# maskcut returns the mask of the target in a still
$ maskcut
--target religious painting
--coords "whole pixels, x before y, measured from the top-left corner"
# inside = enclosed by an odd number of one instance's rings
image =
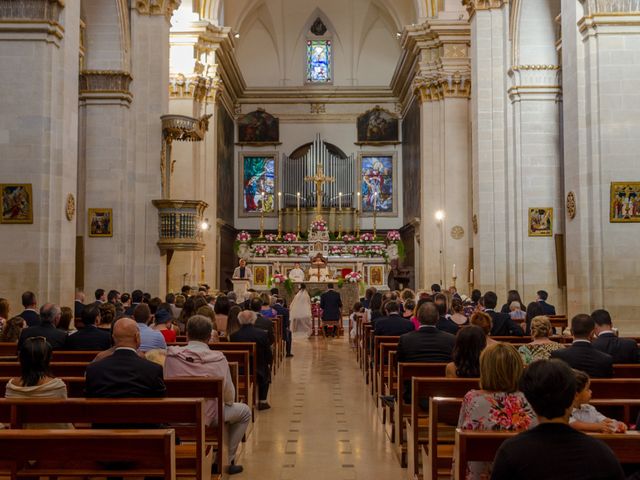
[[[279,144],[279,120],[262,109],[258,109],[243,116],[238,119],[238,145],[244,145]]]
[[[306,76],[306,83],[328,84],[332,82],[332,45],[331,40],[307,40]]]
[[[33,224],[33,207],[32,184],[0,184],[2,199],[2,215],[0,218],[0,223],[9,224]]]
[[[640,182],[612,182],[610,194],[610,223],[623,223],[640,222]]]
[[[89,237],[109,237],[113,236],[113,216],[112,209],[99,208],[99,209],[90,208],[88,216],[89,228]]]
[[[537,207],[533,208],[529,208],[528,225],[529,236],[552,236],[553,224],[553,208],[549,207]]]
[[[399,136],[399,119],[388,111],[378,106],[364,113],[357,118],[357,145],[387,145],[400,143]]]
[[[240,153],[240,177],[242,180],[242,190],[240,191],[239,208],[239,216],[258,216],[262,214],[266,216],[275,216],[276,208],[275,201],[276,193],[277,153]]]
[[[263,265],[255,265],[253,268],[253,286],[256,287],[261,287],[261,286],[266,288],[268,285],[269,274],[268,269],[270,267]]]
[[[378,287],[379,286],[385,286],[384,279],[384,267],[381,265],[372,265],[368,267],[368,271],[369,285]]]
[[[396,202],[396,176],[395,172],[396,158],[396,153],[365,153],[360,153],[358,170],[361,180],[360,190],[361,196],[361,202],[360,209],[363,215],[372,215],[375,209],[376,215],[380,216],[395,216],[397,211]]]

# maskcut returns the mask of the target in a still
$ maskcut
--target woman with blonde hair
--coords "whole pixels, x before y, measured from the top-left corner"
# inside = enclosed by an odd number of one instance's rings
[[[492,319],[488,314],[481,311],[475,311],[471,316],[470,320],[470,324],[479,326],[484,332],[486,336],[486,340],[487,346],[494,345],[498,343],[498,342],[489,336],[492,328]]]
[[[6,321],[1,334],[0,335],[0,342],[18,342],[21,332],[26,327],[26,323],[24,319],[20,316],[16,316]]]
[[[520,346],[518,350],[525,364],[528,365],[536,360],[549,359],[553,351],[563,348],[561,344],[553,341],[549,338],[553,332],[553,326],[547,316],[536,316],[531,321],[530,328],[533,341],[528,344]]]
[[[536,416],[526,398],[519,390],[519,382],[524,370],[523,362],[515,347],[507,343],[497,343],[486,348],[480,356],[480,390],[471,390],[465,395],[459,416],[458,427],[467,430],[485,430],[494,431],[499,430],[514,431],[525,430],[537,424]],[[468,462],[465,479],[470,480],[479,480],[488,476],[490,469],[490,462]]]

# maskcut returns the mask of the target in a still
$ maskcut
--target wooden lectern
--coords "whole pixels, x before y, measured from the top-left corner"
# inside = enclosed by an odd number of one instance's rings
[[[251,280],[247,279],[232,279],[233,287],[233,291],[236,293],[238,302],[244,301],[244,296],[248,289],[251,288]]]

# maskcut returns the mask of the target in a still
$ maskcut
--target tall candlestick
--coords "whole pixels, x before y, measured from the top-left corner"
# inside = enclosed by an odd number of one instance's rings
[[[357,196],[356,211],[360,211],[361,204],[360,199],[360,192],[357,192]]]
[[[341,212],[342,208],[342,192],[339,192],[338,200],[339,200],[339,209]]]
[[[452,276],[453,278],[457,278],[456,271],[456,264],[453,264],[452,271]]]
[[[297,192],[296,196],[297,200],[296,219],[296,226],[297,224],[296,232],[299,238],[300,234],[300,201],[301,195],[300,197],[300,192]]]
[[[278,232],[277,239],[281,241],[282,235],[282,192],[278,192]]]
[[[300,194],[301,196],[300,192],[297,192],[296,196],[297,198],[297,209],[299,212],[300,208],[300,197],[301,199]]]
[[[469,283],[472,285],[474,284],[474,268],[470,269]]]
[[[341,214],[342,210],[342,192],[339,192],[338,199],[338,205],[339,209],[338,216],[338,234],[337,238],[340,239],[342,238],[342,218]]]
[[[360,197],[361,193],[357,192],[356,198],[357,198],[356,202],[355,217],[356,215],[355,228],[355,235],[358,236],[360,235],[360,206],[361,208]]]
[[[377,192],[374,192],[373,197],[373,231],[374,241],[376,237],[377,227]]]
[[[279,191],[278,194],[278,209],[279,211],[282,207],[282,192]]]

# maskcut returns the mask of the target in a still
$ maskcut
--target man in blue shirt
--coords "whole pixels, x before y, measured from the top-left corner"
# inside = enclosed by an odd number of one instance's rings
[[[151,318],[151,313],[147,304],[141,303],[135,309],[133,313],[134,319],[137,323],[140,333],[140,344],[139,351],[144,352],[155,349],[166,349],[167,347],[164,337],[160,332],[152,329],[148,325]]]

